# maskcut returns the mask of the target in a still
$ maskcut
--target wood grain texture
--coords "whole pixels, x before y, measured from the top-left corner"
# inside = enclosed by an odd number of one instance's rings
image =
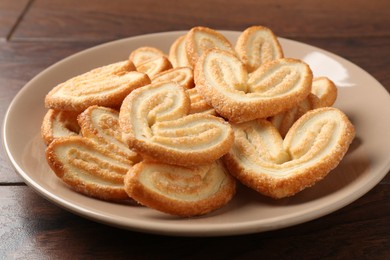
[[[26,8],[28,8],[29,0],[17,0],[19,1],[11,0],[1,0],[0,3],[0,40],[6,41],[4,40],[6,40],[10,37],[13,30],[17,25],[18,22],[20,18],[23,14]]]
[[[228,1],[222,0],[210,1],[206,0],[188,1],[169,0],[161,1],[146,0],[142,1],[114,0],[109,2],[102,0],[70,0],[66,1],[56,0],[36,0],[13,36],[13,40],[43,40],[47,39],[65,41],[93,40],[98,38],[107,40],[160,31],[185,30],[197,25],[203,25],[218,29],[237,30],[242,30],[251,25],[264,25],[272,28],[277,35],[287,37],[309,36],[314,37],[360,37],[364,31],[366,36],[390,36],[390,17],[388,13],[389,4],[387,0],[376,0],[374,6],[370,1],[358,0],[344,0],[341,7],[339,1],[325,1],[297,0],[280,2],[271,0],[261,1],[254,0],[238,1]]]
[[[241,30],[253,24],[268,26],[279,36],[299,41],[322,48],[350,60],[371,74],[390,92],[389,56],[390,52],[390,18],[388,14],[390,2],[386,0],[366,1],[362,0],[328,1],[295,0],[291,1],[253,0],[229,1],[222,0],[210,1],[204,0],[190,1],[168,0],[163,1],[103,0],[0,0],[0,121],[2,122],[9,104],[20,89],[37,74],[52,64],[74,53],[107,41],[148,33],[177,30],[186,30],[196,25],[203,25],[218,29]],[[368,193],[353,203],[327,216],[296,226],[258,234],[212,238],[179,238],[145,234],[118,229],[90,221],[60,208],[41,197],[23,183],[22,179],[17,175],[1,149],[0,160],[0,259],[26,258],[35,259],[96,259],[181,258],[198,259],[203,257],[251,259],[261,257],[268,259],[390,259],[390,173]]]

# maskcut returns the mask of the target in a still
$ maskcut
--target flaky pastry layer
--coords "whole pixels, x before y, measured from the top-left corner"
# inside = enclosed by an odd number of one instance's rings
[[[267,196],[275,198],[281,198],[291,196],[323,179],[329,172],[337,166],[347,151],[355,133],[353,126],[344,113],[335,108],[327,107],[312,110],[308,112],[295,122],[283,140],[278,131],[269,121],[262,119],[239,124],[233,126],[235,134],[235,142],[231,150],[223,159],[232,175],[249,187]]]
[[[131,52],[129,56],[129,60],[137,67],[142,64],[151,60],[165,56],[164,52],[157,48],[149,46],[144,46],[136,49]]]
[[[128,61],[123,61],[97,68],[78,76],[72,78],[56,86],[46,95],[45,102],[45,107],[57,110],[64,110],[81,112],[90,106],[95,105],[111,107],[119,107],[126,96],[133,90],[146,84],[150,83],[149,77],[143,73],[137,72],[133,64]]]
[[[183,36],[178,37],[172,44],[169,51],[169,60],[171,61],[172,65],[174,68],[179,67],[188,67],[192,68],[192,66],[189,61],[187,55],[187,53],[185,47],[185,41],[186,35],[181,35]]]
[[[159,73],[152,78],[152,83],[158,83],[167,81],[174,82],[183,87],[187,89],[193,88],[194,86],[194,80],[193,71],[191,68],[187,67],[176,67]]]
[[[154,77],[160,73],[168,70],[172,68],[172,66],[168,58],[164,56],[160,56],[160,57],[148,60],[145,62],[140,64],[136,67],[138,72],[140,72],[144,73],[150,77],[148,78],[152,78]]]
[[[268,119],[273,123],[273,124],[279,131],[282,137],[284,137],[294,122],[307,112],[310,110],[317,108],[331,106],[333,105],[336,99],[337,95],[337,89],[334,83],[329,79],[325,77],[319,77],[313,79],[312,87],[311,92],[307,97],[296,106],[286,111],[280,113]]]
[[[197,26],[189,30],[184,41],[185,49],[189,63],[194,68],[196,63],[198,59],[206,50],[216,48],[226,51],[230,53],[235,53],[235,52],[231,44],[222,34],[217,31],[207,27]]]
[[[74,136],[79,134],[80,130],[77,120],[78,112],[74,112],[61,110],[57,110],[49,109],[45,115],[41,127],[41,135],[46,145],[50,143],[55,139],[61,137]]]
[[[127,145],[122,140],[122,133],[119,126],[119,111],[110,108],[95,106],[91,106],[80,114],[78,117],[78,122],[81,128],[81,135],[95,142],[103,148],[120,155],[119,158],[127,164],[132,165],[140,161],[141,157],[135,152],[129,149]]]
[[[245,65],[248,72],[252,72],[259,68],[261,65],[271,61],[277,59],[283,58],[283,51],[281,46],[275,34],[269,28],[262,26],[251,26],[243,31],[238,38],[235,46],[235,50],[237,54],[240,59]]]
[[[191,89],[186,90],[186,91],[189,96],[191,105],[189,114],[201,113],[204,113],[214,115],[216,115],[215,109],[206,102],[202,95],[200,95],[196,87]]]
[[[190,100],[184,88],[179,86],[173,82],[162,82],[148,85],[132,92],[124,101],[120,110],[120,124],[123,140],[133,149],[144,156],[166,163],[185,166],[189,166],[210,163],[219,158],[229,150],[233,142],[233,132],[229,124],[221,118],[205,114],[194,114],[188,115],[190,108]]]
[[[235,180],[228,174],[221,161],[216,161],[211,164],[197,167],[188,168],[158,163],[141,162],[130,169],[125,178],[125,189],[129,196],[133,198],[142,204],[147,206],[169,214],[187,217],[202,215],[208,213],[224,206],[231,200],[235,193]]]
[[[129,198],[125,191],[123,182],[124,177],[131,165],[126,162],[122,156],[103,147],[87,138],[79,136],[74,136],[70,137],[58,138],[49,144],[46,150],[46,158],[49,165],[57,176],[70,187],[76,191],[85,195],[105,200],[124,200]]]
[[[226,118],[231,122],[243,122],[252,120],[258,118],[265,118],[289,109],[295,106],[306,97],[310,93],[312,81],[312,72],[309,66],[303,62],[299,60],[288,58],[278,59],[264,64],[249,75],[244,65],[237,57],[230,53],[217,49],[211,49],[204,52],[197,63],[194,72],[196,87],[199,92],[212,107],[216,110],[218,114]]]

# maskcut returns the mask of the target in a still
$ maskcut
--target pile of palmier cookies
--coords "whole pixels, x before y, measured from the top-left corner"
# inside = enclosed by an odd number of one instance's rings
[[[145,206],[170,214],[187,217],[206,214],[227,204],[235,195],[237,181],[261,194],[274,198],[283,198],[293,195],[323,179],[343,158],[355,135],[354,127],[343,112],[332,106],[337,96],[337,89],[333,82],[325,77],[314,78],[310,67],[301,60],[285,57],[278,39],[270,29],[260,26],[249,27],[240,34],[234,46],[220,33],[212,29],[198,26],[193,28],[173,42],[167,55],[156,47],[145,46],[130,51],[128,59],[101,67],[72,78],[54,87],[45,97],[45,105],[48,109],[41,127],[42,136],[47,146],[46,153],[47,162],[58,177],[72,189],[85,195],[113,202],[132,199]]]

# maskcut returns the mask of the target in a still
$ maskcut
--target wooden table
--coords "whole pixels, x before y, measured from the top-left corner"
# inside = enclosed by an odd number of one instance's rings
[[[242,30],[251,25],[264,25],[269,27],[279,36],[307,43],[335,53],[353,62],[371,74],[390,92],[390,18],[389,14],[390,4],[388,0],[367,1],[363,0],[327,1],[262,1],[246,0],[236,1],[208,0],[184,1],[167,0],[163,1],[88,0],[0,0],[0,120],[3,121],[6,110],[15,94],[35,75],[52,64],[74,53],[107,41],[149,33],[177,30],[186,30],[197,25],[204,25],[215,29]],[[250,258],[254,257],[277,258],[310,258],[385,259],[390,257],[390,178],[389,174],[373,189],[355,202],[333,213],[310,222],[279,230],[250,235],[210,238],[184,238],[145,234],[123,230],[96,223],[70,213],[49,202],[27,187],[12,167],[2,149],[0,155],[0,259],[18,258],[29,259],[53,259],[138,258],[177,257],[196,258],[204,256],[211,258]]]

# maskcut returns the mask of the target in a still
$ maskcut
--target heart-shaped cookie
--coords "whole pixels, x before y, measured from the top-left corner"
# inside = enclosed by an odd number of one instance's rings
[[[234,125],[235,141],[231,150],[223,159],[232,175],[249,187],[265,195],[275,198],[281,198],[291,196],[323,179],[329,172],[337,166],[347,151],[355,133],[353,126],[345,114],[336,108],[327,107],[312,110],[308,112],[295,122],[283,140],[278,131],[269,121],[261,119]]]
[[[125,178],[125,189],[129,196],[144,205],[170,214],[187,217],[205,214],[221,207],[228,203],[235,194],[235,181],[225,169],[222,163],[219,160],[207,165],[189,168],[158,163],[142,162],[136,165],[130,169]]]
[[[312,78],[312,72],[308,65],[299,60],[287,58],[278,59],[265,63],[252,73],[248,74],[244,64],[234,55],[228,52],[217,49],[212,49],[204,52],[197,63],[194,72],[196,87],[200,93],[210,105],[214,107],[218,114],[226,118],[232,122],[243,122],[252,120],[258,118],[265,118],[279,113],[293,107],[308,96],[311,90]]]
[[[190,29],[187,33],[184,42],[185,51],[187,55],[188,60],[192,68],[196,66],[195,65],[198,59],[206,50],[216,48],[226,51],[230,53],[235,53],[234,49],[229,40],[226,39],[222,34],[217,31],[207,27],[197,26]]]
[[[233,132],[229,124],[222,119],[211,115],[201,114],[194,114],[188,115],[190,108],[190,100],[184,88],[178,85],[174,82],[164,82],[162,83],[156,83],[145,86],[134,91],[124,100],[120,110],[119,120],[122,131],[122,138],[131,148],[145,157],[151,158],[165,163],[185,166],[189,166],[210,163],[219,158],[229,150],[233,142]]]
[[[283,58],[283,51],[281,46],[275,34],[269,28],[261,26],[251,26],[242,32],[238,38],[235,47],[236,52],[241,61],[245,64],[248,72],[252,72],[258,68],[263,64],[276,59]]]

